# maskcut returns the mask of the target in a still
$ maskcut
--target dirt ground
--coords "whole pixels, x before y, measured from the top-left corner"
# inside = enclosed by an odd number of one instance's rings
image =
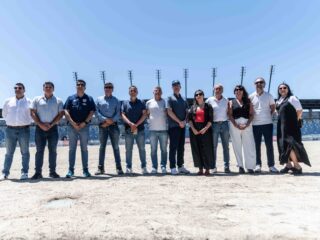
[[[77,178],[52,180],[48,178],[48,165],[46,156],[43,171],[44,178],[40,181],[19,181],[21,164],[19,148],[16,152],[9,180],[0,182],[0,239],[260,239],[320,239],[320,183],[319,142],[304,142],[313,167],[303,166],[304,174],[301,176],[268,174],[266,166],[265,150],[263,147],[263,173],[258,175],[223,174],[222,150],[220,144],[218,150],[218,174],[208,177],[195,175],[197,169],[193,168],[190,145],[186,144],[185,163],[192,172],[189,176],[152,175],[144,176],[140,175],[138,152],[134,146],[134,169],[138,174],[134,176],[124,176],[120,177],[116,176],[111,146],[107,147],[106,167],[107,175],[83,179],[82,174],[79,148],[77,153],[76,172]],[[68,167],[68,147],[59,147],[57,172],[64,177]],[[89,146],[89,162],[91,174],[95,172],[98,159],[98,146]],[[230,144],[231,162],[231,170],[237,172],[235,157]],[[30,177],[34,172],[34,158],[35,148],[31,148]],[[148,168],[151,171],[150,146],[146,145]],[[125,146],[121,146],[122,167],[125,167]],[[0,165],[2,169],[5,149],[0,147]]]

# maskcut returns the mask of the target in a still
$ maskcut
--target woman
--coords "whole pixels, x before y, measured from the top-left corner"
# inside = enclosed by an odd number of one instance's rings
[[[298,162],[303,162],[308,165],[311,166],[306,152],[302,143],[301,134],[300,130],[302,121],[302,107],[299,100],[293,95],[290,88],[288,84],[283,83],[278,86],[278,99],[276,103],[278,113],[277,132],[277,141],[279,153],[279,159],[281,165],[286,164],[286,166],[279,172],[283,173],[287,173],[291,170],[293,174],[302,174],[302,168]]]
[[[253,118],[253,107],[248,97],[248,93],[242,85],[237,85],[234,89],[235,99],[229,101],[229,106],[228,111],[230,123],[230,134],[234,151],[237,161],[239,169],[239,173],[241,174],[245,173],[244,167],[247,169],[248,173],[253,174],[256,163],[256,158],[255,145],[252,127],[251,123]]]
[[[204,94],[202,90],[197,90],[194,95],[194,103],[189,111],[188,117],[190,136],[190,141],[192,153],[194,164],[194,166],[199,168],[198,176],[205,174],[206,176],[210,174],[209,170],[213,160],[213,141],[212,128],[211,128],[213,116],[213,111],[212,107],[208,104],[204,102]],[[202,171],[205,169],[205,172]]]

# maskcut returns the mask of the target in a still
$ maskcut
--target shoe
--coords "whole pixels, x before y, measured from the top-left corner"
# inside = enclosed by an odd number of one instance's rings
[[[30,178],[33,180],[42,179],[43,177],[41,173],[36,173]]]
[[[157,169],[153,168],[152,169],[151,174],[157,174]]]
[[[20,179],[21,180],[27,180],[28,178],[28,173],[22,173]]]
[[[271,173],[279,173],[278,169],[273,166],[271,167],[269,167],[270,174]]]
[[[225,167],[224,170],[225,173],[231,173],[231,172],[229,167]]]
[[[184,174],[190,174],[190,171],[188,170],[184,167],[180,167],[179,169],[178,167],[178,172]]]
[[[84,170],[83,173],[83,177],[87,178],[90,177],[91,177],[91,175],[89,171],[88,170]]]
[[[126,174],[133,174],[132,168],[127,168],[126,170]]]
[[[261,173],[261,165],[256,165],[256,168],[254,170],[255,173]]]
[[[161,170],[162,174],[167,174],[167,171],[165,167],[162,167]]]
[[[118,169],[116,170],[118,175],[123,175],[124,173],[122,169]]]
[[[252,169],[247,169],[248,174],[254,174],[256,172]]]
[[[200,176],[204,174],[203,169],[199,169],[199,170],[197,174],[198,175]]]
[[[49,174],[49,177],[52,178],[60,178],[60,174],[59,176],[56,172],[53,172]]]
[[[208,169],[206,169],[204,173],[205,176],[209,176],[210,174],[210,170]]]
[[[141,169],[141,173],[144,175],[150,173],[148,172],[146,167],[145,167]]]
[[[105,173],[104,167],[100,165],[99,164],[98,169],[95,173],[95,175],[101,175]]]
[[[70,178],[74,176],[74,172],[70,170],[69,170],[66,176],[66,178]]]
[[[290,170],[292,170],[292,174],[295,175],[301,175],[302,173],[302,168],[298,169],[294,167]]]
[[[216,167],[210,170],[211,174],[213,174],[217,173],[217,168]]]
[[[244,174],[245,172],[244,168],[243,167],[239,167],[239,174]]]
[[[0,181],[3,181],[8,179],[8,175],[4,174],[1,174],[0,179]]]
[[[290,170],[291,172],[293,168],[288,168],[287,166],[280,170],[280,173],[283,174],[289,173]]]
[[[171,171],[171,175],[178,175],[179,174],[176,168],[172,168]]]

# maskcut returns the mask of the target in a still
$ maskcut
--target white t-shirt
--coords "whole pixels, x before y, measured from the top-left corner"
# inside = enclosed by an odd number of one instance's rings
[[[260,125],[271,124],[272,122],[271,108],[270,107],[271,105],[275,105],[275,102],[272,95],[266,92],[264,92],[260,95],[255,92],[249,96],[249,97],[252,103],[254,111],[254,116],[252,124],[255,125]]]
[[[296,111],[301,110],[303,110],[302,106],[299,100],[296,96],[290,96],[288,100],[288,102],[289,102],[295,107]],[[282,96],[277,102],[279,104],[281,104],[284,99]]]
[[[210,104],[212,106],[213,110],[213,121],[216,122],[223,121],[227,121],[228,119],[227,111],[228,107],[228,101],[227,99],[223,97],[219,100],[214,96],[213,97],[209,97],[206,101],[206,103]]]
[[[154,131],[163,131],[167,130],[167,118],[166,105],[166,101],[162,99],[158,101],[154,100],[156,99],[151,99],[146,103],[146,107],[150,114],[149,115],[148,121],[149,125],[149,130]]]
[[[31,113],[30,115],[30,110],[32,102],[31,100],[25,97],[18,99],[15,97],[13,97],[6,100],[3,107],[3,111],[2,113],[7,125],[10,126],[23,126],[30,125],[32,122]]]

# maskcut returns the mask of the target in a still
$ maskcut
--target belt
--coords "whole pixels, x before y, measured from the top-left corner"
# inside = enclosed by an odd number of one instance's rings
[[[8,128],[17,129],[29,128],[29,125],[26,125],[22,126],[7,126]]]
[[[213,122],[217,124],[221,124],[229,121],[227,121],[227,120],[225,121],[215,121]]]

